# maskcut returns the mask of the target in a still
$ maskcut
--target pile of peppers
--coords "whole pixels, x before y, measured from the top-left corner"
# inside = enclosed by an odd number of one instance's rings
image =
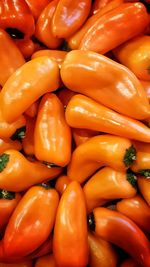
[[[28,0],[0,0],[0,267],[150,267],[150,12],[150,0]]]

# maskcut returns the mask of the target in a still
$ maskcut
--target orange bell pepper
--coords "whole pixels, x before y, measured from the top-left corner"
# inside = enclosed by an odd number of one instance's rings
[[[34,19],[30,10],[28,6],[24,0],[1,0],[0,3],[0,28],[4,29],[5,30],[14,38],[22,39],[25,37],[29,37],[33,35],[35,30]]]
[[[6,121],[11,122],[15,120],[33,103],[41,96],[47,92],[53,91],[57,89],[59,85],[59,69],[57,63],[52,60],[48,57],[44,56],[45,57],[40,57],[32,60],[26,63],[15,72],[7,81],[2,89],[0,93],[0,104],[3,116]],[[15,110],[14,108],[15,105]]]
[[[147,152],[142,152],[138,151],[137,154],[136,160],[131,167],[131,169],[135,172],[140,174],[146,177],[150,178],[150,151],[149,153]]]
[[[141,80],[142,81],[140,81],[145,91],[146,91],[147,97],[150,103],[150,82]]]
[[[132,221],[127,217],[118,212],[105,208],[96,208],[89,216],[88,221],[89,219],[89,225],[91,230],[95,232],[97,236],[99,236],[105,240],[110,242],[120,247],[134,258],[136,262],[140,264],[141,267],[149,267],[150,265],[150,245],[148,240],[144,234],[138,226]]]
[[[67,52],[66,51],[56,50],[50,50],[46,49],[48,50],[40,50],[34,53],[33,52],[32,59],[33,59],[37,57],[43,56],[47,56],[51,58],[57,62],[60,68],[62,63],[63,63],[64,59],[67,54]]]
[[[36,20],[37,20],[39,16],[45,7],[49,4],[51,0],[41,0],[43,1],[39,0],[25,0],[29,7],[35,19]]]
[[[54,36],[58,37],[59,38],[67,38],[69,37],[77,31],[83,24],[87,18],[89,14],[91,6],[91,0],[77,0],[73,1],[65,0],[60,0],[58,3],[56,10],[53,17],[52,24],[52,29]]]
[[[48,167],[45,165],[37,161],[32,162],[28,160],[19,152],[15,150],[6,150],[0,157],[0,188],[14,192],[23,191],[27,189],[33,185],[44,181],[52,179],[56,177],[60,174],[61,170],[61,168],[57,167]]]
[[[107,0],[101,1],[101,0],[99,1],[103,3],[101,4],[107,4],[102,9],[96,10],[99,12],[97,12],[92,16],[87,19],[87,20],[79,30],[73,35],[69,38],[67,39],[68,47],[71,49],[79,49],[80,44],[84,36],[88,31],[91,26],[103,15],[111,10],[115,9],[117,7],[123,3],[123,0]],[[94,3],[96,3],[95,1]],[[109,3],[106,3],[107,2]]]
[[[135,262],[132,258],[129,258],[125,259],[119,267],[141,267],[136,263],[138,262]]]
[[[12,149],[20,151],[22,147],[22,144],[18,141],[17,140],[15,141],[12,140],[7,138],[0,138],[0,154],[4,153],[6,150]]]
[[[50,2],[48,6],[45,7],[45,8],[40,15],[36,23],[35,33],[35,37],[49,48],[51,49],[55,49],[60,46],[61,42],[62,44],[62,39],[55,37],[52,31],[52,19],[57,6],[59,0],[54,0]]]
[[[76,146],[80,146],[78,145],[82,144],[88,140],[92,137],[97,136],[99,133],[96,131],[81,129],[73,128],[72,131],[73,136]]]
[[[114,54],[116,57],[121,63],[122,64],[128,67],[139,79],[143,80],[150,81],[150,65],[149,61],[150,53],[150,36],[138,36],[140,37],[136,37],[123,44],[114,50]]]
[[[86,129],[112,134],[124,137],[141,141],[149,143],[150,141],[150,130],[147,126],[142,123],[138,121],[120,114],[106,107],[87,97],[83,95],[74,95],[70,101],[66,109],[66,120],[69,126],[76,128]]]
[[[34,136],[35,122],[35,118],[26,117],[27,120],[26,125],[26,133],[24,139],[23,137],[22,146],[24,151],[26,155],[34,155]]]
[[[4,251],[8,257],[25,256],[32,252],[40,246],[47,239],[53,228],[56,214],[57,207],[59,202],[59,197],[57,191],[48,187],[48,185],[41,185],[35,186],[30,188],[25,194],[22,198],[9,221],[5,231],[4,238]]]
[[[32,40],[28,38],[29,39],[20,39],[22,40],[18,39],[14,40],[21,53],[23,54],[24,58],[28,59],[28,58],[32,57],[31,56],[34,52],[35,47],[33,42]]]
[[[0,230],[5,226],[6,226],[13,212],[21,198],[21,195],[18,193],[14,193],[4,190],[0,190],[0,215],[1,213],[0,222]]]
[[[68,185],[68,186],[64,192],[60,200],[57,212],[54,230],[53,249],[54,256],[58,265],[62,267],[82,267],[87,265],[88,261],[88,236],[87,229],[86,212],[86,208],[83,191],[79,184],[75,180]]]
[[[35,264],[35,267],[58,267],[58,265],[57,265],[55,260],[53,254],[49,255],[48,255],[38,258]]]
[[[50,237],[39,247],[34,252],[29,255],[28,254],[28,258],[33,259],[44,256],[52,252],[52,245],[53,239],[51,234]]]
[[[60,195],[62,195],[64,191],[65,191],[67,187],[70,183],[71,181],[67,175],[60,175],[62,176],[58,177],[55,185],[55,190],[56,188],[57,192],[59,192]]]
[[[86,95],[91,98],[120,113],[136,119],[144,119],[150,117],[150,107],[145,91],[136,77],[127,68],[108,58],[102,55],[93,52],[76,50],[68,53],[62,65],[61,72],[61,77],[64,84],[73,91]]]
[[[8,33],[1,29],[0,30],[0,56],[1,60],[0,69],[0,85],[3,86],[7,80],[16,70],[18,68],[24,64],[25,62],[23,56],[11,38],[8,34]]]
[[[116,207],[118,211],[122,213],[128,217],[138,225],[141,229],[147,233],[150,233],[150,226],[149,228],[150,222],[150,208],[142,198],[138,195],[127,199],[123,199],[117,203]]]
[[[44,95],[40,104],[38,113],[35,127],[34,136],[35,154],[37,159],[47,162],[56,164],[56,165],[64,167],[69,163],[71,155],[71,133],[70,129],[65,120],[64,108],[62,104],[56,95],[51,94]]]
[[[89,261],[90,267],[116,267],[117,265],[117,261],[118,259],[117,254],[115,250],[111,244],[97,236],[89,232],[88,237],[90,253]]]
[[[1,263],[0,261],[0,267],[33,267],[33,265],[32,261],[22,261],[24,262],[14,263]]]
[[[132,172],[121,172],[114,170],[113,169],[109,167],[105,167],[99,171],[94,175],[90,178],[84,186],[83,189],[85,196],[87,207],[87,211],[90,212],[95,208],[100,206],[114,199],[126,198],[130,198],[135,196],[137,191],[135,187],[136,182],[137,180],[135,176]]]
[[[32,118],[36,117],[36,116],[38,112],[39,102],[38,100],[36,101],[32,104],[31,105],[25,112],[25,114]]]
[[[146,179],[141,176],[139,176],[138,179],[138,186],[141,193],[144,199],[145,199],[149,206],[150,206],[150,180],[148,179]]]
[[[110,11],[102,16],[92,25],[84,36],[80,44],[79,48],[83,50],[87,50],[94,51],[99,53],[104,54],[111,50],[115,48],[126,41],[143,32],[146,27],[149,23],[149,17],[145,7],[142,3],[125,3]],[[133,23],[134,20],[134,25]]]
[[[109,166],[113,168],[118,171],[125,171],[132,163],[136,157],[136,151],[132,144],[130,140],[120,137],[109,135],[99,135],[101,136],[92,137],[86,142],[77,147],[72,154],[72,158],[70,163],[68,166],[68,176],[70,179],[79,181],[81,183],[85,181],[89,177],[98,169],[103,166]]]

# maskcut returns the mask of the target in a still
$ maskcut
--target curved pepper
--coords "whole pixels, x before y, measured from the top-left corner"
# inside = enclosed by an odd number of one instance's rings
[[[142,198],[138,195],[128,199],[124,199],[118,202],[116,206],[117,210],[122,213],[128,217],[138,225],[141,229],[147,233],[150,233],[150,208]]]
[[[1,263],[0,261],[0,267],[33,267],[33,265],[32,261],[21,261],[23,262],[15,263]]]
[[[58,267],[58,265],[57,265],[55,260],[53,254],[49,254],[51,255],[48,255],[38,258],[35,264],[35,267]]]
[[[10,219],[5,231],[4,238],[4,250],[5,254],[9,257],[24,256],[28,255],[36,249],[47,239],[53,228],[56,214],[57,207],[59,202],[59,197],[57,191],[48,187],[47,185],[41,185],[32,187],[25,193]]]
[[[62,168],[58,167],[48,167],[45,165],[37,161],[31,162],[24,157],[21,153],[15,150],[6,150],[0,157],[0,188],[11,191],[15,192],[22,191],[27,189],[33,185],[44,181],[52,179],[56,177],[60,174]]]
[[[31,105],[25,112],[25,114],[32,118],[36,117],[36,116],[38,112],[39,102],[38,100],[36,101],[32,104]]]
[[[137,155],[136,160],[131,167],[131,169],[135,172],[140,174],[146,177],[150,178],[150,151],[149,153],[147,152],[143,152],[137,151]]]
[[[120,114],[106,107],[87,97],[83,95],[76,95],[71,98],[66,109],[66,120],[69,126],[76,128],[87,129],[112,134],[124,137],[141,141],[149,143],[150,141],[150,129],[142,123],[138,121]]]
[[[23,139],[22,143],[22,147],[26,155],[34,155],[34,136],[35,122],[35,118],[26,117],[27,121],[26,122],[26,130],[25,137]]]
[[[62,176],[58,177],[55,185],[55,188],[57,191],[57,193],[58,191],[61,196],[65,190],[70,183],[71,181],[67,175],[60,175]]]
[[[139,79],[144,80],[150,81],[150,64],[149,60],[150,56],[150,36],[139,36],[141,37],[136,37],[130,40],[124,44],[114,50],[114,54],[116,57],[121,63],[122,64],[128,67]]]
[[[28,254],[28,258],[33,259],[44,256],[52,252],[52,245],[53,239],[51,234],[50,237],[37,249],[32,253],[29,255]]]
[[[49,48],[52,49],[59,47],[63,40],[56,37],[55,37],[52,31],[52,19],[57,6],[59,0],[54,0],[49,3],[49,4],[42,12],[39,17],[36,24],[35,33],[36,38],[39,40]]]
[[[5,30],[14,38],[22,39],[25,37],[29,37],[33,35],[35,30],[34,19],[30,10],[28,6],[24,0],[1,0],[0,3],[0,28],[4,29]]]
[[[115,250],[111,244],[97,236],[89,232],[88,237],[90,253],[89,261],[90,267],[116,267],[117,265],[117,261],[118,259],[117,254]]]
[[[56,164],[56,165],[64,167],[69,163],[71,155],[71,133],[70,129],[65,120],[65,117],[63,105],[55,94],[45,94],[42,99],[39,108],[35,128],[34,135],[35,155],[39,160]]]
[[[52,20],[52,29],[54,36],[58,37],[59,38],[67,38],[69,37],[77,31],[83,25],[89,14],[91,6],[91,0],[76,0],[72,1],[66,0],[60,0],[58,3],[57,7]]]
[[[15,141],[12,140],[7,138],[0,138],[0,154],[4,153],[6,150],[12,149],[20,151],[22,147],[22,144],[18,141],[17,140]]]
[[[145,7],[142,3],[125,3],[103,15],[92,25],[84,36],[80,44],[79,48],[83,50],[87,50],[94,51],[99,53],[104,54],[111,50],[115,48],[126,41],[143,32],[146,27],[149,23],[149,19],[148,14]],[[134,20],[134,25],[133,23]]]
[[[57,63],[52,60],[48,57],[44,56],[45,57],[40,57],[32,60],[26,63],[15,72],[7,81],[2,89],[0,93],[0,106],[2,111],[3,117],[7,120],[5,121],[11,122],[18,118],[25,110],[40,97],[47,92],[53,91],[57,89],[59,85],[59,69]]]
[[[146,179],[142,177],[138,177],[138,186],[141,193],[144,199],[145,199],[149,206],[150,206],[150,179]]]
[[[3,86],[7,80],[16,70],[18,68],[24,64],[25,62],[23,56],[11,38],[8,34],[8,33],[1,29],[0,30],[0,56],[1,60],[0,67],[0,85]]]
[[[61,77],[64,84],[73,91],[86,95],[100,103],[120,113],[136,119],[142,119],[150,117],[150,108],[148,100],[145,92],[137,78],[127,68],[108,58],[102,55],[93,52],[76,50],[68,53],[65,59],[61,69]]]
[[[8,223],[9,219],[21,198],[21,195],[18,193],[14,193],[4,190],[0,190],[0,221],[0,230]]]
[[[121,265],[118,267],[141,267],[136,263],[138,262],[136,262],[131,258],[127,258],[129,259],[125,259]]]
[[[87,207],[88,212],[90,212],[95,208],[104,204],[114,199],[125,198],[130,198],[135,196],[136,194],[136,189],[134,188],[136,183],[136,178],[134,174],[130,172],[120,172],[108,167],[105,167],[99,171],[94,175],[90,178],[84,186],[83,189],[85,196]]]
[[[67,52],[66,51],[56,50],[50,50],[46,49],[48,50],[40,50],[34,53],[33,52],[32,59],[42,56],[47,56],[51,58],[57,62],[60,68],[64,60],[66,55],[67,55]]]
[[[41,0],[43,1],[39,0],[25,0],[29,7],[36,21],[43,10],[49,3],[51,0]]]
[[[148,240],[144,234],[138,226],[132,221],[127,217],[118,212],[105,208],[96,208],[88,217],[90,229],[94,231],[95,232],[97,236],[99,236],[105,240],[110,242],[120,247],[128,253],[139,263],[141,267],[149,267],[150,265],[150,245]]]
[[[29,59],[34,52],[35,47],[33,42],[32,40],[28,38],[29,39],[20,39],[22,40],[18,39],[14,40],[15,42],[15,43],[19,49],[20,51],[26,59]]]
[[[75,181],[71,182],[64,192],[60,200],[57,212],[54,230],[53,249],[54,256],[58,265],[62,267],[82,267],[87,265],[88,261],[88,238],[86,216],[86,208],[83,191],[79,184]]]
[[[99,135],[100,134],[96,131],[89,130],[73,128],[72,131],[73,136],[76,146],[80,146],[78,145],[82,144],[88,140],[92,137]]]
[[[109,166],[113,168],[118,171],[125,171],[132,163],[136,157],[136,151],[132,145],[131,141],[127,139],[120,137],[109,135],[99,135],[101,136],[92,137],[86,142],[77,147],[72,154],[72,158],[70,163],[68,166],[68,176],[70,179],[79,181],[81,183],[85,181],[89,177],[98,169],[103,166]]]

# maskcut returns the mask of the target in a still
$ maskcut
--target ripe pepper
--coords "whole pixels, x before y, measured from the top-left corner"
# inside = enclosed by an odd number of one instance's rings
[[[150,206],[150,180],[148,179],[146,179],[141,176],[139,177],[138,178],[138,186],[141,193],[144,199],[145,199],[149,206]]]
[[[137,263],[142,264],[139,266],[144,267],[149,267],[150,265],[150,245],[148,240],[144,234],[138,226],[132,221],[127,217],[116,211],[111,210],[106,208],[96,208],[88,217],[90,229],[95,232],[96,235],[99,236],[105,240],[114,244],[120,247],[121,248],[134,258]]]
[[[147,97],[150,103],[150,82],[148,81],[144,81],[142,80],[140,81],[143,87],[146,92]]]
[[[111,244],[97,236],[89,232],[88,237],[90,253],[89,261],[90,267],[116,267],[117,265],[117,261],[118,259],[117,254],[115,250]]]
[[[140,152],[150,153],[150,143],[145,143],[137,141],[133,141],[133,143],[137,151]]]
[[[0,215],[1,213],[0,222],[0,230],[8,223],[9,219],[21,198],[21,195],[18,193],[14,193],[4,190],[0,190]]]
[[[27,189],[33,185],[44,181],[52,179],[56,177],[60,174],[61,170],[61,168],[57,167],[49,167],[49,168],[45,165],[37,161],[32,162],[28,160],[19,152],[15,150],[6,150],[0,157],[0,188],[11,191],[15,192],[22,191]]]
[[[67,54],[67,52],[66,51],[56,50],[50,50],[46,49],[48,50],[40,50],[34,53],[33,52],[32,59],[33,59],[40,56],[48,56],[54,60],[58,63],[59,67],[61,67],[62,62],[63,64],[64,59]]]
[[[57,63],[52,60],[48,57],[44,56],[45,57],[40,57],[27,62],[14,73],[7,81],[2,89],[0,93],[0,104],[3,116],[6,121],[11,122],[18,118],[24,111],[41,96],[47,92],[53,91],[57,89],[59,85],[59,69]],[[15,110],[14,108],[15,105]]]
[[[129,258],[125,259],[119,267],[141,267],[136,263],[138,262],[135,262],[132,258]]]
[[[8,257],[14,257],[19,255],[21,257],[28,255],[40,246],[47,239],[53,228],[56,214],[57,207],[59,202],[59,197],[57,192],[55,189],[51,189],[48,185],[41,185],[35,186],[30,188],[25,194],[22,198],[15,210],[11,218],[10,219],[5,231],[4,238],[4,251]]]
[[[133,221],[144,231],[147,233],[150,233],[150,208],[142,198],[138,195],[127,199],[123,199],[117,203],[116,207],[118,211],[130,218]]]
[[[55,49],[60,46],[61,42],[62,44],[62,39],[55,37],[52,31],[52,19],[57,6],[59,0],[52,0],[45,8],[40,15],[36,23],[35,34],[36,38],[44,44],[49,48],[51,49]]]
[[[67,187],[70,183],[71,181],[67,175],[62,175],[58,177],[55,185],[55,188],[60,195],[62,195],[64,191],[65,191]]]
[[[111,0],[95,0],[92,6],[92,14],[96,14],[99,10],[101,10],[111,2],[113,1]]]
[[[24,57],[24,58],[29,59],[33,53],[35,48],[33,41],[29,38],[27,39],[20,39],[22,40],[18,39],[14,40],[15,42],[15,43]]]
[[[25,0],[29,7],[35,19],[36,20],[37,20],[39,16],[45,7],[49,4],[51,0],[41,0],[43,1],[39,0]]]
[[[24,262],[14,263],[1,263],[0,261],[0,267],[33,267],[33,265],[32,261],[22,261]]]
[[[84,186],[83,189],[85,196],[87,207],[87,211],[90,212],[95,208],[100,206],[107,202],[108,202],[114,199],[126,198],[130,198],[135,196],[137,191],[135,187],[136,182],[136,178],[134,174],[131,172],[120,172],[113,169],[109,167],[105,167],[99,171],[94,175],[90,178]]]
[[[147,126],[140,122],[134,119],[127,117],[116,112],[106,107],[87,97],[83,95],[74,95],[71,99],[66,109],[66,120],[69,126],[71,127],[91,130],[103,132],[120,136],[141,141],[149,143],[150,141],[150,130]]]
[[[131,167],[131,168],[133,171],[142,175],[149,178],[150,176],[150,151],[149,153],[147,152],[143,152],[137,151],[137,155],[136,160]]]
[[[65,110],[70,100],[76,93],[64,87],[56,93],[58,97],[62,103],[64,107]]]
[[[52,20],[52,29],[54,36],[58,37],[59,38],[67,38],[69,37],[77,31],[83,24],[87,18],[89,14],[91,6],[91,0],[77,0],[73,1],[65,0],[60,0],[58,3],[57,7]]]
[[[76,146],[80,146],[78,145],[82,144],[88,140],[92,137],[93,137],[99,134],[97,131],[88,130],[82,129],[73,128],[72,131],[73,136]]]
[[[83,50],[87,50],[94,51],[99,53],[104,54],[111,50],[115,48],[126,41],[143,32],[146,27],[149,23],[149,19],[148,14],[145,7],[142,3],[125,3],[107,13],[102,16],[92,25],[84,36],[80,44],[79,48]],[[134,25],[133,23],[134,20]]]
[[[50,237],[37,249],[32,253],[29,255],[28,254],[28,258],[33,259],[44,256],[52,252],[52,245],[53,239],[51,234]]]
[[[113,1],[109,1],[101,10],[101,7],[97,13],[92,16],[87,19],[87,20],[79,30],[73,35],[69,38],[67,39],[68,47],[71,49],[79,49],[80,44],[84,36],[88,31],[91,26],[103,15],[111,10],[115,9],[117,7],[124,2],[122,1],[124,0],[111,0]],[[102,2],[106,3],[107,0],[105,2],[105,0]]]
[[[33,35],[35,30],[34,19],[30,10],[28,6],[24,0],[1,0],[0,3],[0,28],[4,29],[5,30],[14,38],[22,39],[25,37],[29,37]]]
[[[36,117],[36,116],[38,112],[39,102],[38,100],[36,101],[32,104],[31,105],[25,112],[25,114],[32,118]]]
[[[27,121],[26,124],[26,133],[24,139],[23,137],[22,146],[24,151],[26,155],[34,155],[34,136],[35,122],[35,118],[31,118],[26,116]]]
[[[23,56],[11,38],[7,32],[6,32],[2,29],[0,29],[0,56],[1,60],[0,69],[0,85],[3,86],[7,80],[13,73],[18,68],[24,64],[25,62]]]
[[[91,98],[120,113],[136,119],[142,119],[150,117],[150,108],[148,100],[145,92],[137,78],[125,67],[110,59],[102,55],[89,51],[83,51],[78,50],[69,52],[65,59],[61,69],[61,77],[63,82],[67,87],[73,91],[86,95]]]
[[[58,265],[57,265],[55,260],[53,254],[49,254],[51,255],[48,255],[38,258],[35,264],[35,267],[58,267]]]
[[[71,133],[70,129],[65,120],[64,108],[58,97],[54,94],[48,94],[44,95],[42,99],[40,104],[36,122],[34,134],[34,138],[35,152],[36,158],[42,161],[50,162],[63,167],[69,163],[71,155]]]
[[[86,212],[86,208],[84,196],[82,189],[76,181],[72,181],[68,186],[64,192],[60,200],[58,208],[55,222],[53,242],[53,250],[54,256],[58,265],[62,267],[82,267],[87,265],[88,261],[88,236],[87,229]]]
[[[7,138],[0,138],[0,154],[4,153],[6,150],[12,149],[20,151],[22,147],[22,144],[18,141],[17,140],[15,141],[12,140]]]
[[[101,136],[92,137],[86,142],[77,147],[72,154],[72,158],[70,163],[68,166],[68,177],[73,180],[76,180],[82,183],[89,177],[98,169],[103,166],[109,166],[113,168],[118,171],[125,171],[132,163],[136,157],[136,151],[132,144],[130,140],[120,137],[109,135],[99,135]]]

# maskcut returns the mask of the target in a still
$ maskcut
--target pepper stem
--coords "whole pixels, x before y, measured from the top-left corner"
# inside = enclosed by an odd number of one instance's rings
[[[126,153],[125,153],[123,161],[126,167],[128,167],[132,164],[135,159],[136,161],[136,150],[134,146],[132,144],[132,146],[127,149],[126,148]]]
[[[93,212],[89,214],[87,220],[88,220],[88,224],[89,228],[91,231],[95,231],[95,222],[94,213]]]
[[[15,198],[15,192],[10,192],[6,190],[0,190],[0,199],[6,199],[11,200]]]
[[[13,135],[12,134],[11,138],[13,141],[17,140],[21,141],[25,136],[26,130],[26,126],[24,126],[22,127],[17,129]]]
[[[144,169],[139,171],[138,170],[138,174],[142,175],[143,176],[145,177],[143,178],[150,179],[150,169]]]
[[[0,172],[1,172],[6,168],[7,164],[9,161],[9,159],[10,155],[3,153],[5,154],[0,155]]]
[[[130,169],[128,169],[126,173],[128,182],[134,187],[136,187],[137,182],[137,178],[134,172]]]

